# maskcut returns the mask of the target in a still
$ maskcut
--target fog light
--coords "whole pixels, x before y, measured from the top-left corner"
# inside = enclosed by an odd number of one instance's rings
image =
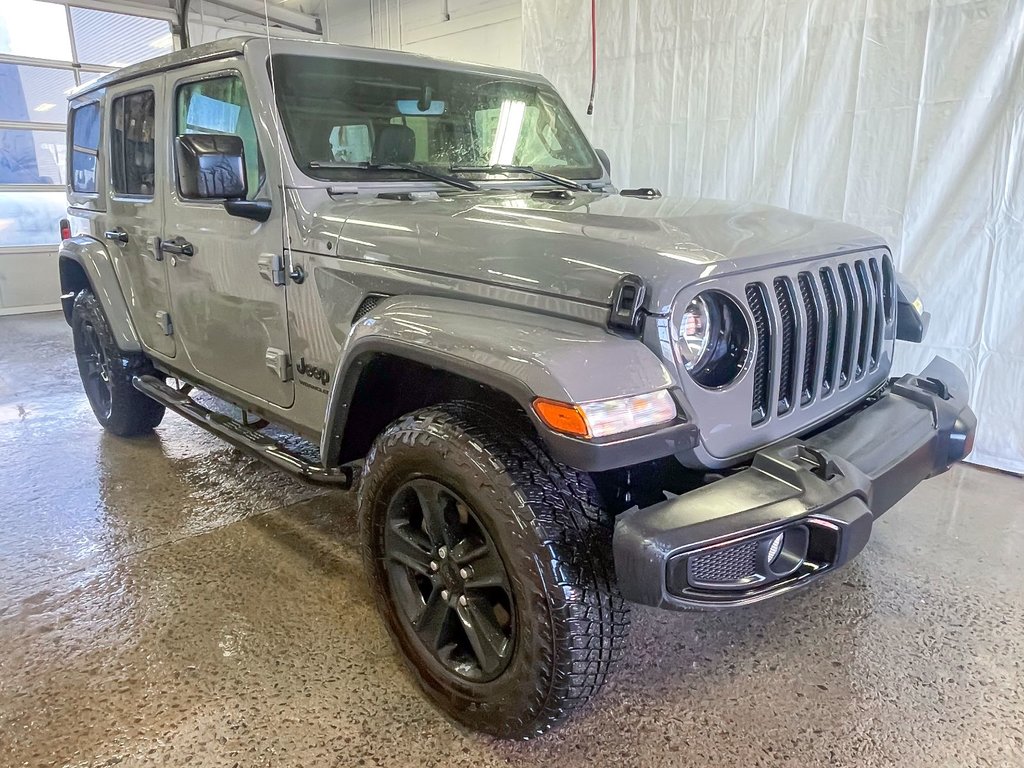
[[[798,525],[785,530],[773,538],[769,543],[765,560],[767,569],[772,577],[783,577],[795,572],[806,560],[808,550],[809,534],[807,527],[803,525]]]
[[[679,588],[703,591],[744,591],[767,587],[795,574],[808,564],[810,532],[806,524],[797,524],[790,527],[759,536],[749,536],[690,554],[679,555],[669,560],[667,583],[670,590]]]
[[[690,601],[735,605],[757,600],[795,585],[836,564],[840,555],[841,527],[832,521],[810,516],[780,528],[744,535],[712,545],[673,554],[666,560],[665,587],[669,594]],[[855,553],[863,544],[851,543]]]

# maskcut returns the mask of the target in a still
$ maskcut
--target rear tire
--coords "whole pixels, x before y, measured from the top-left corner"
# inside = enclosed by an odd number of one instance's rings
[[[156,373],[149,361],[142,353],[125,353],[119,349],[102,306],[90,289],[84,289],[76,295],[72,312],[72,327],[75,351],[84,388],[91,407],[99,423],[107,430],[119,436],[128,437],[150,433],[161,421],[165,411],[164,406],[135,389],[132,383],[133,376]]]
[[[474,403],[451,403],[414,412],[391,424],[375,442],[365,464],[359,495],[360,530],[365,566],[380,612],[401,654],[426,695],[449,716],[467,727],[503,738],[526,738],[546,732],[597,693],[622,651],[628,631],[628,611],[615,586],[611,553],[611,527],[589,476],[552,461],[525,421]]]

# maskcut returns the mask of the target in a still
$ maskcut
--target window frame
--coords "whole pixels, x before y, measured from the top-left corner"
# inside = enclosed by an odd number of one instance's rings
[[[107,180],[109,192],[111,199],[138,202],[153,202],[156,197],[156,191],[159,186],[157,176],[157,157],[161,149],[157,140],[156,130],[159,115],[157,93],[154,85],[145,85],[135,89],[123,91],[110,96],[107,108],[109,115],[107,122],[109,126],[109,135],[107,173]],[[154,186],[153,192],[148,195],[119,191],[115,183],[115,154],[113,144],[115,137],[115,106],[117,101],[148,92],[153,95],[153,111],[154,141],[153,164]],[[121,161],[123,166],[124,157],[122,152]]]
[[[231,77],[237,78],[241,83],[245,91],[248,106],[253,123],[256,143],[258,166],[264,170],[260,175],[258,184],[253,190],[251,199],[247,190],[246,200],[256,200],[267,183],[266,166],[255,115],[249,95],[252,91],[242,71],[236,67],[227,68],[192,76],[186,76],[174,81],[170,96],[170,106],[172,115],[171,134],[171,162],[173,166],[175,183],[174,190],[178,200],[192,204],[210,204],[221,207],[227,198],[195,198],[185,196],[181,190],[177,148],[177,138],[183,134],[179,133],[178,97],[182,89],[197,83]],[[247,173],[247,186],[251,183]]]
[[[67,143],[69,150],[67,157],[67,182],[68,194],[87,199],[94,199],[100,196],[102,175],[101,150],[104,140],[104,105],[101,99],[97,98],[74,106],[68,106]],[[79,111],[94,106],[98,112],[98,129],[97,145],[95,149],[79,145],[75,141],[75,117]],[[95,187],[91,192],[75,188],[73,172],[74,162],[73,157],[75,152],[82,152],[96,158]]]

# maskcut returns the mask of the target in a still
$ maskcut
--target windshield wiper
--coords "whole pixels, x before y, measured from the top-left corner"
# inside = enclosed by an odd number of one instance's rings
[[[462,172],[517,173],[527,173],[567,188],[579,191],[589,191],[589,187],[567,178],[535,169],[531,166],[523,166],[503,164],[497,164],[490,166],[452,166],[448,170],[455,173]]]
[[[398,163],[391,163],[375,164],[367,162],[351,163],[328,161],[311,161],[306,167],[312,170],[337,170],[344,169],[378,171],[393,171],[397,170],[413,172],[425,177],[437,180],[467,191],[479,191],[481,187],[470,181],[457,178],[416,164]]]

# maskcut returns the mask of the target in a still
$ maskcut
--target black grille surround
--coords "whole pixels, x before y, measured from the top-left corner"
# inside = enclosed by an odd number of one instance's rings
[[[851,259],[816,269],[801,269],[794,275],[782,275],[766,280],[747,283],[744,291],[754,323],[756,343],[754,385],[751,406],[751,423],[756,425],[767,420],[773,401],[780,416],[791,412],[797,403],[805,406],[838,390],[842,390],[878,369],[883,342],[892,317],[891,291],[887,289],[892,280],[893,268],[888,254]]]
[[[771,335],[769,325],[767,303],[763,285],[750,283],[746,288],[746,296],[749,309],[753,318],[755,351],[756,350],[753,374],[753,418],[755,422],[765,419],[768,414],[768,372]]]
[[[825,302],[826,321],[825,326],[825,363],[823,373],[821,390],[823,395],[829,395],[836,383],[836,364],[839,347],[841,342],[840,329],[837,323],[839,316],[838,288],[834,272],[830,269],[821,268],[819,272],[820,285]]]
[[[796,380],[796,337],[799,330],[799,322],[795,313],[791,281],[785,277],[778,277],[773,282],[781,322],[779,323],[782,364],[779,368],[779,381],[778,414],[785,414],[791,410],[795,401],[793,386]]]
[[[812,283],[813,277],[807,272],[801,272],[798,277],[800,296],[804,308],[807,329],[804,353],[804,368],[801,383],[800,401],[802,405],[807,404],[813,396],[819,349],[820,316],[817,296]]]
[[[686,287],[675,299],[677,306],[687,304],[696,294],[713,289],[731,298],[746,317],[749,334],[742,370],[736,379],[723,386],[711,387],[699,382],[677,362],[678,379],[700,435],[693,449],[676,455],[683,465],[697,469],[715,469],[736,466],[769,444],[806,433],[871,395],[886,383],[890,370],[896,332],[895,273],[889,252],[879,244],[837,254],[804,257],[783,263],[717,274]],[[650,323],[645,336],[649,346],[657,346],[671,330],[666,321]],[[864,365],[858,365],[861,345],[865,350]],[[844,290],[842,273],[848,274],[848,290]],[[857,262],[864,262],[858,277]],[[863,291],[859,280],[868,279]],[[870,303],[874,312],[864,311]]]

